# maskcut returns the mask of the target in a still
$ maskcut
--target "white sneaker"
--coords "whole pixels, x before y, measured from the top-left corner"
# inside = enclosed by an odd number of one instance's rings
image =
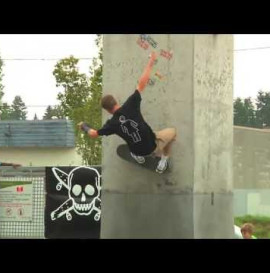
[[[141,164],[145,163],[145,158],[142,156],[137,156],[131,152],[132,153],[130,153],[132,157],[136,160],[137,163]]]
[[[168,167],[168,159],[161,159],[158,164],[157,169],[156,167],[156,172],[161,173],[163,173]]]

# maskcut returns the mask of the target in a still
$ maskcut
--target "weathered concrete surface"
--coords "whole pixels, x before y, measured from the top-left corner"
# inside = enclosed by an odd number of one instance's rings
[[[123,239],[136,238],[146,238],[150,239],[161,238],[172,238],[172,233],[175,238],[193,238],[194,231],[193,228],[193,195],[191,194],[174,195],[166,193],[164,194],[126,194],[112,193],[104,191],[102,195],[102,224],[108,223],[109,227],[102,226],[102,238],[119,238]],[[180,219],[184,219],[184,221],[179,221]]]
[[[160,55],[156,68],[167,78],[163,81],[156,81],[155,86],[148,86],[143,95],[142,112],[147,122],[156,130],[172,126],[176,127],[178,136],[173,148],[172,162],[173,164],[171,173],[161,176],[128,163],[117,157],[115,152],[116,148],[123,141],[116,136],[103,138],[103,182],[102,205],[101,238],[233,238],[232,177],[232,80],[233,41],[232,35],[150,35],[158,44],[158,49],[173,50],[173,56],[170,61]],[[104,59],[103,94],[114,94],[121,104],[135,90],[137,82],[148,60],[151,49],[145,50],[138,46],[136,42],[140,35],[104,35]],[[104,113],[103,121],[109,116]],[[169,186],[166,182],[174,184]]]
[[[233,187],[232,151],[233,139],[233,109],[232,101],[233,99],[232,86],[233,61],[232,56],[232,37],[228,35],[195,35],[194,48],[194,106],[191,108],[194,109],[194,170],[194,192],[207,192],[211,191],[224,192],[231,192]]]

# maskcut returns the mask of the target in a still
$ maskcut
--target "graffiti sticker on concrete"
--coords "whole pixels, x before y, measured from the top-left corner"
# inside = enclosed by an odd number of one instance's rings
[[[140,36],[141,40],[147,41],[153,48],[157,48],[158,44],[150,35],[145,34],[141,34]]]
[[[161,81],[165,80],[165,76],[158,71],[156,71],[154,75]]]
[[[162,56],[169,60],[171,59],[173,55],[172,52],[173,51],[166,51],[161,49],[160,54]]]
[[[151,86],[153,86],[155,84],[156,80],[155,79],[151,79],[151,77],[148,81],[148,85]]]
[[[140,35],[137,41],[137,44],[141,47],[146,50],[150,47],[149,46],[150,44],[153,48],[157,48],[158,44],[150,35],[146,34],[140,34]],[[148,80],[148,85],[150,86],[154,86],[156,82],[156,80],[163,81],[166,79],[166,76],[162,73],[158,71],[154,71],[153,76],[153,77]],[[168,60],[169,60],[173,57],[173,53],[172,50],[165,50],[161,49],[160,51],[160,55]],[[158,62],[157,58],[154,63],[155,66]],[[150,54],[149,57],[150,59]]]
[[[146,50],[149,48],[149,44],[144,40],[140,38],[138,38],[137,43],[140,47]]]

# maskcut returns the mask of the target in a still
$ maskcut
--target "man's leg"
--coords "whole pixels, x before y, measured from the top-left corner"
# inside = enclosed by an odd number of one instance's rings
[[[171,149],[172,145],[176,138],[176,130],[173,128],[169,128],[171,129],[164,129],[166,130],[165,133],[167,141],[168,141],[166,145],[164,146],[163,151],[163,155],[166,156],[170,156],[171,152]],[[166,144],[166,139],[165,142]]]
[[[173,142],[176,138],[176,129],[174,128],[167,128],[156,133],[157,140],[158,146],[158,152],[161,156],[161,159],[158,164],[156,171],[160,173],[164,172],[167,169],[168,165],[168,161],[171,151],[171,149]]]

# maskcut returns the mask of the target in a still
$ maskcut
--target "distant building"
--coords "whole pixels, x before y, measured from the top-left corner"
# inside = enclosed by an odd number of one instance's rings
[[[0,121],[0,160],[4,162],[14,162],[22,164],[24,166],[59,166],[80,165],[82,164],[82,160],[81,156],[77,154],[75,146],[75,134],[73,124],[73,122],[68,120],[33,120],[29,121]]]
[[[234,173],[233,171],[234,179],[234,216],[253,215],[270,216],[270,134],[270,129],[261,129],[238,126],[234,126]]]

